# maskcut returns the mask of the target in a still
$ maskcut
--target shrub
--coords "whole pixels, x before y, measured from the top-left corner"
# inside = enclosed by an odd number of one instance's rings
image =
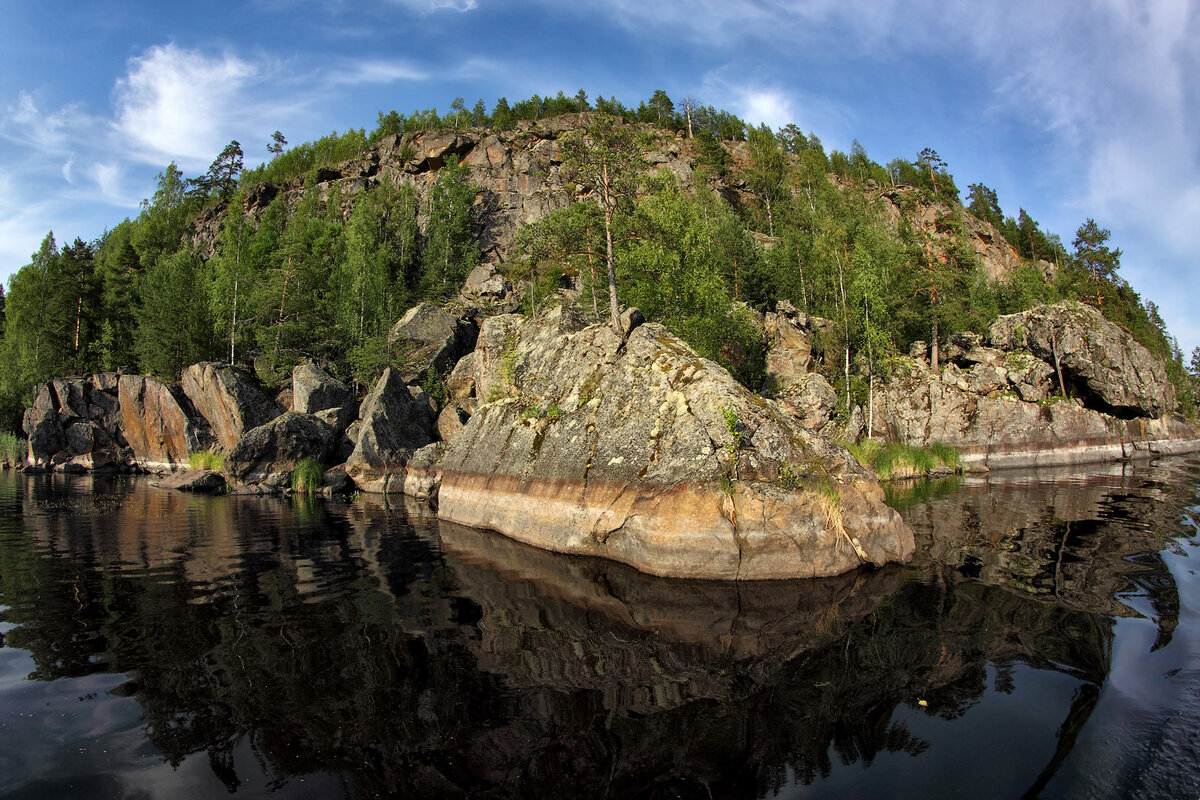
[[[298,462],[292,473],[292,488],[296,494],[310,496],[318,493],[321,489],[323,481],[324,469],[323,465],[315,458],[307,457]]]

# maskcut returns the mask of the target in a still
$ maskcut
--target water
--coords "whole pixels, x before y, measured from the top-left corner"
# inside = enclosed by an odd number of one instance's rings
[[[140,480],[1,475],[0,483],[0,797],[610,797],[1200,797],[1200,461],[1175,460],[1070,473],[1016,474],[897,490],[891,498],[917,532],[919,556],[912,564],[825,580],[736,585],[654,579],[614,564],[563,557],[433,519],[421,506],[363,498],[348,504],[297,503],[272,498],[207,498],[157,490]]]

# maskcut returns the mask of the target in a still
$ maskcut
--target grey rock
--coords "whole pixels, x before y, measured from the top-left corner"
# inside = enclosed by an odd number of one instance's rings
[[[225,477],[219,472],[212,470],[182,470],[165,477],[153,485],[161,488],[202,493],[215,493],[225,491],[227,484]]]
[[[428,398],[421,391],[411,392],[400,374],[389,367],[378,380],[360,408],[361,425],[353,452],[346,461],[347,472],[359,488],[371,492],[402,491],[405,468],[413,453],[434,440],[434,417]]]
[[[332,421],[328,420],[339,433],[343,433],[357,415],[357,410],[352,389],[313,363],[307,362],[297,366],[293,371],[292,380],[292,409],[301,414],[314,414],[328,410],[333,410],[337,413]]]
[[[450,443],[440,461],[439,518],[489,529],[546,549],[612,558],[653,574],[687,577],[756,579],[836,574],[862,564],[908,559],[913,548],[910,532],[896,513],[883,505],[878,482],[841,447],[805,429],[783,408],[744,389],[726,370],[704,359],[659,324],[642,324],[624,341],[607,325],[580,326],[569,310],[553,309],[538,321],[488,319],[480,333],[477,386],[505,386],[496,401],[482,405]],[[837,521],[823,512],[822,490],[837,494],[841,516]],[[785,464],[796,473],[798,485],[781,486],[778,477]],[[737,437],[730,433],[726,414],[736,421]]]
[[[226,470],[238,480],[248,483],[265,483],[278,484],[281,476],[289,476],[299,462],[308,457],[323,462],[329,460],[336,443],[334,430],[317,416],[288,412],[264,424],[248,431],[228,454],[225,462]]]
[[[182,389],[197,411],[207,420],[220,446],[230,451],[246,431],[259,426],[278,416],[281,411],[239,369],[220,363],[202,362],[185,368],[181,378]]]
[[[1065,380],[1073,386],[1087,407],[1124,417],[1157,417],[1175,408],[1175,393],[1162,363],[1118,326],[1106,319],[1095,309],[1078,302],[1063,302],[1050,306],[1041,305],[1021,313],[999,317],[991,326],[989,334],[993,346],[1011,350],[1026,350],[1052,366],[1057,358]]]
[[[428,303],[421,303],[408,310],[389,332],[388,343],[402,353],[404,365],[403,376],[406,383],[421,383],[431,371],[443,376],[448,375],[459,358],[475,347],[477,331],[472,323],[456,317],[441,307]]]

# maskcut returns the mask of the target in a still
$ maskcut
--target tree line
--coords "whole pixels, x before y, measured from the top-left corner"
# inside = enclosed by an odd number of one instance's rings
[[[1153,303],[1145,303],[1119,276],[1120,251],[1109,247],[1110,233],[1089,218],[1078,230],[1070,252],[1022,209],[1016,219],[1004,214],[993,189],[973,183],[965,207],[946,163],[931,149],[880,166],[857,141],[843,154],[791,124],[775,132],[687,98],[677,105],[662,90],[634,107],[583,93],[472,107],[456,98],[448,112],[381,113],[375,131],[353,130],[290,148],[279,131],[266,146],[270,160],[246,170],[241,145],[231,141],[203,175],[188,180],[173,163],[158,176],[155,193],[139,211],[94,241],[59,245],[52,232],[11,281],[0,320],[0,427],[15,427],[33,385],[53,375],[128,368],[172,378],[187,364],[216,357],[252,366],[265,382],[279,381],[300,357],[318,357],[344,378],[366,384],[402,355],[389,350],[387,330],[417,300],[451,296],[480,257],[469,213],[478,191],[464,165],[446,164],[423,202],[410,183],[385,181],[349,199],[315,181],[317,169],[356,157],[386,136],[436,128],[485,127],[503,129],[554,114],[590,112],[590,123],[563,140],[563,169],[582,192],[578,201],[523,229],[505,271],[527,287],[524,303],[531,310],[562,286],[573,286],[584,312],[610,324],[620,306],[636,305],[758,389],[763,376],[763,340],[754,315],[785,301],[826,321],[816,347],[845,412],[863,400],[915,340],[931,342],[931,357],[955,330],[984,332],[995,316],[1070,297],[1092,303],[1166,361],[1186,405],[1193,396],[1191,378]],[[995,226],[1025,261],[1005,282],[989,283],[969,242],[967,213]],[[642,157],[658,128],[687,139],[697,168],[689,186],[668,172],[652,173]],[[279,191],[256,220],[243,214],[248,193],[303,176],[307,186],[292,203]],[[210,253],[198,242],[197,223],[220,215],[220,233]],[[898,223],[885,210],[887,201],[899,205]]]

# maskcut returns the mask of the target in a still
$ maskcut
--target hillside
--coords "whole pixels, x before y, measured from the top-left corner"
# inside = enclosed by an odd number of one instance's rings
[[[866,401],[872,379],[888,377],[892,357],[925,340],[936,363],[956,332],[983,334],[998,316],[1065,299],[1089,301],[1166,363],[1182,412],[1194,413],[1194,385],[1151,303],[1144,303],[1118,276],[1120,251],[1108,247],[1107,232],[1087,220],[1071,254],[1022,212],[1019,221],[1004,216],[987,186],[972,185],[969,209],[960,202],[953,178],[934,150],[881,166],[858,147],[827,153],[815,136],[746,126],[724,112],[704,110],[690,136],[684,113],[643,106],[636,112],[600,103],[618,117],[592,111],[528,118],[468,115],[437,119],[382,114],[373,134],[354,131],[282,152],[259,169],[242,171],[240,150],[222,152],[206,176],[189,181],[171,164],[140,216],[117,225],[100,241],[58,246],[51,236],[9,287],[3,354],[5,415],[13,421],[36,383],[54,375],[122,369],[173,378],[188,364],[217,357],[245,365],[268,387],[284,382],[295,364],[311,358],[363,389],[388,365],[403,362],[386,333],[403,311],[422,299],[456,302],[462,311],[534,310],[553,295],[577,304],[595,321],[609,316],[602,189],[582,176],[599,127],[608,124],[618,145],[630,149],[610,208],[614,274],[619,306],[635,305],[757,390],[763,383],[767,347],[760,316],[785,301],[825,324],[815,345],[817,367],[844,400],[835,412],[845,417]],[[457,295],[465,279],[479,264],[515,289],[507,293]],[[547,99],[534,115],[556,109]]]

